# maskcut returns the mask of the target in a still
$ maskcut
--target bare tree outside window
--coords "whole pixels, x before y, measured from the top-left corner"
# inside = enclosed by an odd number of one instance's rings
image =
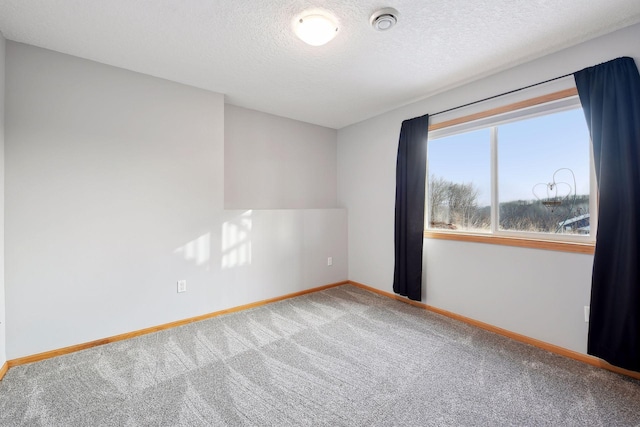
[[[433,175],[429,179],[429,195],[428,199],[431,228],[462,230],[477,230],[488,229],[490,224],[490,207],[482,208],[478,206],[479,189],[472,183],[455,183]]]

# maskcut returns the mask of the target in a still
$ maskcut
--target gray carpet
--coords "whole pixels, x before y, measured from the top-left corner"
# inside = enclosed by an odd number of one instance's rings
[[[640,382],[567,359],[347,285],[324,291],[52,359],[11,369],[0,385],[0,426],[208,426],[217,425],[294,426],[303,425],[348,426],[561,426],[640,426]]]

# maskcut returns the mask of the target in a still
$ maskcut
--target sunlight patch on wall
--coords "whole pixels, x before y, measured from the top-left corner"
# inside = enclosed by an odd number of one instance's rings
[[[251,264],[251,247],[252,211],[248,210],[236,218],[230,221],[224,222],[222,226],[222,261],[221,265],[222,269],[238,267]]]
[[[211,241],[210,233],[207,233],[199,237],[176,249],[174,253],[180,254],[188,261],[194,261],[199,266],[207,263],[210,259],[210,239]]]

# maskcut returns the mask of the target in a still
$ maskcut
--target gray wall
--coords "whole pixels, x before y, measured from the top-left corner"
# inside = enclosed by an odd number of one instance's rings
[[[4,140],[5,128],[4,124],[5,96],[5,55],[6,43],[4,38],[0,32],[0,368],[6,361],[6,337],[5,294],[4,267],[4,174]]]
[[[7,358],[12,359],[232,307],[346,279],[346,211],[338,209],[254,211],[249,209],[224,211],[224,107],[222,95],[18,43],[7,42],[6,147],[6,260]],[[186,278],[188,291],[177,295],[175,281]],[[334,256],[334,266],[326,267],[326,256]]]
[[[231,209],[253,208],[258,209],[325,208],[337,207],[337,174],[336,170],[337,154],[337,130],[327,128],[226,104],[225,111],[225,208]]]
[[[386,291],[392,291],[393,265],[393,234],[395,179],[395,161],[401,120],[439,111],[555,77],[623,55],[633,56],[640,65],[640,25],[636,25],[566,50],[342,129],[338,133],[338,203],[349,210],[349,278]],[[583,307],[589,303],[592,256],[473,243],[425,239],[425,255],[426,303],[509,330],[580,352],[586,352],[587,325],[584,321]]]

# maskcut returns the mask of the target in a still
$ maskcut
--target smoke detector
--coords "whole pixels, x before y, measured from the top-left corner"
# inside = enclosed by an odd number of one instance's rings
[[[388,30],[394,26],[397,22],[398,11],[392,8],[383,8],[373,13],[370,19],[370,22],[374,29],[378,31],[384,31]]]

